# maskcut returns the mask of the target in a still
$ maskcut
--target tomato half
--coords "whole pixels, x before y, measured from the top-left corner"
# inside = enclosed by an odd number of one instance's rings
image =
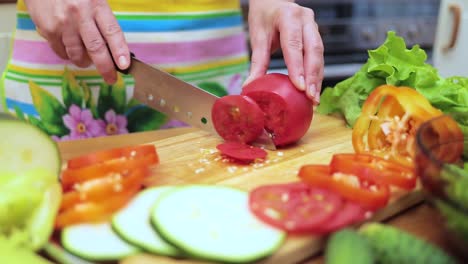
[[[312,121],[313,115],[313,102],[306,96],[304,92],[298,90],[290,80],[288,76],[280,73],[271,73],[258,78],[247,84],[243,89],[242,94],[251,98],[258,104],[265,114],[266,119],[265,124],[265,128],[272,133],[274,143],[278,146],[282,146],[294,143],[304,136],[308,130]]]
[[[217,132],[224,140],[244,143],[248,144],[255,140],[262,134],[264,127],[264,114],[255,101],[248,97],[240,95],[229,95],[217,99],[212,108],[212,114],[211,112],[214,127]]]
[[[364,175],[368,178],[374,178],[375,180],[385,184],[393,185],[407,190],[411,190],[416,186],[417,178],[412,168],[402,165],[402,164],[373,155],[367,154],[341,153],[333,155],[330,165],[331,173],[339,173],[350,174],[359,176]]]
[[[138,145],[136,146],[130,146],[99,151],[81,156],[68,160],[67,165],[67,169],[76,169],[81,168],[99,163],[105,162],[109,161],[113,159],[125,158],[132,159],[139,158],[143,157],[147,155],[157,156],[156,149],[154,145]]]
[[[91,223],[108,221],[116,211],[124,207],[139,191],[140,187],[139,186],[128,189],[123,193],[119,195],[112,196],[104,200],[97,202],[88,202],[76,204],[70,208],[59,213],[57,216],[55,224],[55,228],[60,229],[66,226],[82,223]]]
[[[91,165],[78,169],[68,169],[64,171],[61,176],[61,180],[63,188],[67,190],[75,184],[84,182],[90,180],[107,176],[111,174],[120,173],[134,169],[139,168],[146,168],[150,166],[154,165],[158,163],[158,157],[155,155],[147,155],[140,158],[135,159],[131,158],[132,159],[124,158],[111,160],[107,162],[102,163],[98,163]]]
[[[267,185],[258,187],[250,192],[249,199],[249,206],[251,211],[260,219],[266,223],[281,229],[290,233],[313,233],[320,229],[321,225],[337,213],[337,209],[341,207],[342,201],[340,196],[327,190],[308,186],[308,185],[301,182]]]
[[[141,187],[148,171],[144,168],[139,168],[125,173],[112,175],[100,178],[90,180],[80,184],[76,184],[75,188],[63,195],[61,203],[60,210],[64,210],[73,206],[79,203],[88,202],[98,202],[103,201],[111,197],[122,194],[127,190]]]
[[[388,186],[377,181],[373,177],[369,177],[366,175],[352,175],[341,173],[332,173],[329,165],[303,165],[300,169],[298,174],[302,181],[312,186],[328,189],[339,194],[349,200],[357,203],[370,210],[376,210],[385,206],[388,202],[390,194]]]

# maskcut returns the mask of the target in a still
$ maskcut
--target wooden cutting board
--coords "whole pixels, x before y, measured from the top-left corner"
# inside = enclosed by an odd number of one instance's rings
[[[334,153],[353,152],[351,140],[351,129],[347,127],[341,118],[316,114],[309,131],[296,145],[286,148],[268,152],[267,160],[262,163],[251,165],[234,165],[223,160],[216,151],[216,146],[222,140],[203,131],[196,131],[152,142],[157,148],[161,163],[153,170],[152,176],[147,181],[148,186],[167,185],[204,184],[215,184],[236,187],[247,191],[260,185],[266,184],[298,181],[297,173],[300,167],[305,164],[327,164]],[[287,238],[284,245],[273,255],[261,263],[297,263],[320,252],[323,247],[325,238],[312,236],[292,237]],[[380,221],[388,218],[422,201],[422,195],[418,190],[410,193],[394,193],[394,197],[389,205],[374,215],[370,220]],[[156,264],[201,263],[196,261],[186,260],[178,260],[145,254],[140,254],[121,261],[122,264]]]

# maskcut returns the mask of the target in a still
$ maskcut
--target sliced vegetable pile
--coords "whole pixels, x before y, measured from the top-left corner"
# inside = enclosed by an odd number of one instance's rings
[[[67,226],[80,223],[101,222],[109,220],[112,215],[118,210],[124,206],[139,192],[143,185],[143,181],[149,173],[150,167],[156,165],[159,161],[157,153],[154,145],[140,145],[113,149],[101,151],[69,160],[66,168],[61,175],[61,180],[64,192],[63,198],[60,206],[60,210],[55,223],[56,228],[60,229]]]
[[[118,260],[143,251],[155,254],[183,258],[191,258],[222,262],[237,263],[243,263],[255,261],[271,255],[281,246],[287,234],[280,230],[263,223],[250,212],[248,204],[248,193],[228,187],[208,185],[187,185],[185,186],[165,186],[149,188],[139,194],[123,208],[112,215],[110,221],[105,222],[76,224],[63,228],[61,235],[61,243],[66,250],[76,256],[91,261],[107,261]],[[64,259],[65,254],[57,254],[57,248],[51,245],[47,252],[53,257]]]

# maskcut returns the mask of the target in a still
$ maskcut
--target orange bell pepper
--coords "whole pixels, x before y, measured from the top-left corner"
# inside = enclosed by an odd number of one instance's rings
[[[426,98],[414,89],[407,87],[399,87],[388,85],[383,85],[376,88],[369,96],[364,103],[361,114],[353,127],[352,138],[353,147],[356,153],[367,153],[382,157],[386,159],[392,160],[406,166],[413,167],[415,137],[416,131],[420,124],[430,119],[443,114],[439,109],[434,108]]]

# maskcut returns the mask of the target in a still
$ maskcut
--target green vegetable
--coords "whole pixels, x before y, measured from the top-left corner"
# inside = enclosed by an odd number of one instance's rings
[[[52,263],[41,257],[34,252],[24,248],[18,247],[9,241],[4,238],[0,237],[0,263],[11,264],[52,264]]]
[[[445,219],[445,223],[448,229],[453,231],[453,232],[467,243],[468,243],[468,215],[464,214],[463,212],[458,210],[449,204],[440,200],[435,200],[435,205],[438,209]]]
[[[348,125],[353,126],[361,112],[361,108],[371,91],[380,85],[385,84],[400,86],[408,86],[414,88],[426,97],[431,103],[435,107],[446,113],[459,112],[468,112],[468,78],[455,76],[448,78],[441,77],[435,68],[426,62],[427,54],[417,45],[407,50],[404,39],[396,35],[394,31],[389,31],[385,42],[378,49],[368,51],[369,58],[359,71],[352,76],[340,82],[333,87],[326,87],[321,97],[321,102],[317,109],[319,113],[324,114],[339,113],[343,114]]]
[[[437,247],[408,233],[406,233],[394,227],[388,226],[378,223],[369,223],[363,225],[359,231],[369,242],[373,249],[378,263],[383,264],[397,263],[400,264],[446,264],[457,263],[456,260]]]
[[[352,229],[346,228],[332,234],[327,243],[325,254],[325,263],[330,264],[353,264],[357,263],[362,264],[373,264],[375,260],[371,247],[366,239]]]
[[[446,185],[444,191],[448,198],[457,204],[457,205],[466,210],[468,210],[468,163],[465,163],[464,168],[459,167],[458,165],[452,164],[445,164],[443,168],[440,173],[440,177],[446,181]]]
[[[116,234],[109,223],[98,223],[96,224],[81,224],[69,226],[62,230],[61,237],[61,242],[64,248],[69,252],[83,259],[93,261],[113,261],[121,259],[128,256],[133,255],[141,251],[140,249],[127,243]]]
[[[162,239],[152,226],[150,219],[152,207],[159,198],[163,194],[174,189],[174,187],[162,186],[147,189],[138,194],[129,204],[114,215],[112,219],[112,226],[114,230],[118,235],[131,244],[144,249],[149,252],[160,255],[175,256],[181,256],[182,252]]]

